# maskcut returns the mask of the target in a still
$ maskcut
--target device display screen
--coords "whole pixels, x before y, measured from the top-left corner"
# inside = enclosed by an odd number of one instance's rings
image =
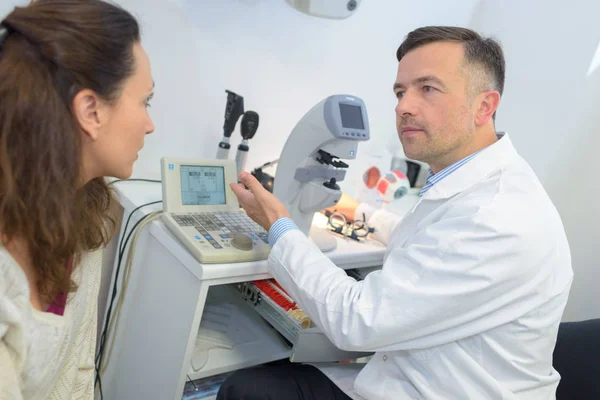
[[[182,165],[180,168],[181,190],[181,196],[183,205],[222,205],[226,204],[225,189],[225,176],[224,167],[216,166],[188,166]]]
[[[339,102],[342,125],[344,128],[355,129],[364,129],[364,125],[362,117],[361,107],[359,106],[340,103]]]

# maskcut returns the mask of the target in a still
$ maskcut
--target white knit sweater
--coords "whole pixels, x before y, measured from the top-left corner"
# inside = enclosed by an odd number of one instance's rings
[[[0,400],[23,399],[28,400],[47,399],[51,400],[76,399],[92,400],[94,396],[94,358],[96,341],[97,307],[98,292],[100,283],[102,251],[86,254],[82,259],[80,265],[75,268],[72,276],[78,287],[77,291],[69,295],[63,316],[38,311],[32,307],[29,298],[29,285],[24,273],[4,247],[0,243]]]

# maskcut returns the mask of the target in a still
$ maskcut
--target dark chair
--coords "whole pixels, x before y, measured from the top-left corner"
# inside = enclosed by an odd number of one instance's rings
[[[556,344],[553,356],[553,367],[562,375],[557,391],[557,400],[591,400],[600,399],[600,319],[560,323]]]

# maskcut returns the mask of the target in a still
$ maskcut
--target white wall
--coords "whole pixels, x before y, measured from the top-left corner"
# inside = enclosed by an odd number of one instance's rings
[[[393,112],[395,101],[392,91],[396,70],[395,51],[408,31],[422,24],[467,24],[476,0],[462,1],[459,6],[443,1],[430,1],[416,7],[409,1],[386,0],[365,0],[352,18],[334,21],[309,17],[294,10],[283,0],[207,0],[200,1],[122,0],[118,2],[137,14],[144,26],[144,44],[151,57],[156,88],[152,111],[156,126],[156,134],[149,138],[135,169],[135,176],[159,176],[159,158],[165,154],[196,157],[214,157],[222,132],[226,88],[244,96],[246,109],[258,111],[261,119],[258,133],[251,142],[247,168],[253,168],[278,157],[288,135],[301,116],[324,97],[336,93],[348,93],[364,98],[370,117],[372,140],[359,148],[359,154],[371,148],[400,148],[395,129]],[[232,138],[233,158],[240,137],[237,129]],[[354,189],[350,178],[344,188]]]
[[[600,146],[599,132],[600,114],[600,68],[588,77],[587,72],[600,41],[600,1],[517,0],[464,0],[453,2],[438,0],[415,2],[396,0],[364,0],[356,14],[347,20],[335,21],[314,18],[298,13],[281,0],[117,0],[138,17],[143,25],[143,42],[151,58],[156,87],[156,95],[151,112],[156,123],[156,133],[148,138],[134,172],[137,177],[159,177],[159,158],[165,155],[213,157],[222,134],[225,88],[244,95],[246,108],[257,111],[261,118],[258,134],[251,142],[248,169],[277,157],[296,121],[314,104],[329,94],[345,92],[363,97],[369,110],[372,140],[359,148],[359,159],[353,163],[345,189],[352,190],[360,162],[360,155],[383,147],[394,150],[400,147],[395,131],[393,110],[395,103],[391,90],[396,68],[395,51],[407,32],[421,25],[437,24],[466,26],[497,37],[503,43],[507,60],[507,84],[497,122],[498,129],[509,132],[517,148],[535,169],[562,216],[572,249],[575,278],[565,316],[567,320],[600,317],[599,297],[595,287],[600,281],[595,245],[599,238],[600,185],[593,180],[597,150]],[[6,13],[17,0],[0,0],[0,14]],[[239,132],[235,130],[232,148],[237,147]]]
[[[600,317],[600,298],[597,287],[600,282],[600,264],[595,246],[600,237],[600,183],[595,179],[600,141],[600,68],[588,75],[588,71],[600,42],[600,2],[577,0],[567,3],[555,0],[503,1],[484,0],[477,5],[469,27],[499,38],[503,44],[507,61],[507,82],[497,121],[497,128],[508,131],[518,150],[532,165],[561,214],[571,247],[575,277],[565,315],[566,320]]]

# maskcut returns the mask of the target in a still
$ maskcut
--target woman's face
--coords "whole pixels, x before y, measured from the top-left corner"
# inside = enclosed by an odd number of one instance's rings
[[[104,176],[111,176],[126,180],[131,176],[134,162],[138,159],[138,152],[143,148],[145,136],[154,131],[154,125],[148,112],[149,102],[153,95],[154,84],[151,73],[149,59],[141,44],[134,44],[135,72],[124,82],[121,94],[113,104],[103,106],[100,112],[101,123],[94,138],[84,151],[84,168],[91,177]]]

